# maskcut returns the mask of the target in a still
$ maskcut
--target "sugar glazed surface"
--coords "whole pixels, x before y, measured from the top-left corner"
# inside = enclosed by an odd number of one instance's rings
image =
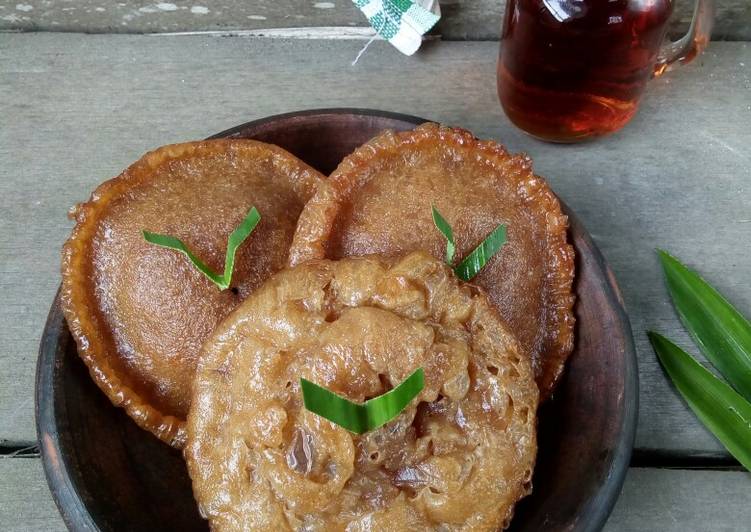
[[[201,345],[221,320],[270,275],[283,267],[299,214],[323,176],[287,152],[275,146],[249,140],[222,140],[165,146],[144,156],[120,175],[100,185],[89,200],[75,209],[76,225],[63,250],[61,304],[81,356],[95,381],[115,405],[123,408],[141,426],[176,448],[184,444],[184,425],[188,410],[196,361]],[[223,270],[227,237],[254,205],[263,217],[256,230],[237,253],[232,290],[220,291],[181,254],[145,242],[141,229],[178,237],[215,271]]]
[[[360,147],[346,157],[306,205],[300,217],[290,253],[292,265],[313,258],[333,259],[370,254],[391,254],[423,249],[439,259],[445,255],[445,240],[431,220],[431,206],[435,205],[453,227],[459,258],[467,256],[498,224],[507,224],[508,240],[501,252],[494,256],[472,281],[482,287],[531,358],[543,399],[550,396],[573,349],[574,327],[573,303],[574,251],[567,241],[568,220],[545,180],[533,174],[531,161],[524,155],[512,155],[497,142],[477,140],[469,131],[427,123],[407,132],[386,131]]]
[[[530,491],[536,450],[536,415],[538,395],[530,362],[481,290],[458,281],[447,266],[421,251],[398,258],[368,257],[337,261],[314,260],[274,275],[221,323],[204,345],[198,365],[184,451],[200,511],[217,531],[264,530],[348,531],[433,530],[494,530],[509,525],[515,503]],[[358,403],[388,391],[420,366],[425,370],[425,389],[393,422],[359,437],[303,408],[298,378],[304,377]]]

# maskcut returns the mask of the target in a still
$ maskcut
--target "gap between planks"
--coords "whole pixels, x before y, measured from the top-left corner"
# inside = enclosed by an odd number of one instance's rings
[[[303,27],[236,30],[212,30],[169,32],[123,32],[89,31],[42,30],[4,29],[0,29],[0,34],[35,33],[49,33],[93,35],[139,35],[155,37],[196,36],[260,38],[273,39],[310,40],[384,40],[373,28],[364,26],[360,27],[335,26],[327,27]],[[454,39],[443,39],[440,34],[430,34],[423,37],[423,41],[446,40],[450,41]],[[455,39],[464,42],[475,42],[494,41],[497,39],[475,39],[471,40]]]
[[[198,36],[221,37],[235,37],[265,39],[322,40],[385,40],[369,26],[322,26],[320,27],[302,27],[235,30],[212,30],[169,32],[122,32],[38,29],[33,30],[15,29],[0,29],[0,34],[38,33],[67,34],[129,36],[139,35],[153,37]],[[464,39],[456,37],[447,37],[441,34],[429,34],[422,37],[424,41],[467,42],[500,42],[496,37]],[[724,39],[716,42],[751,42],[744,39],[728,40]]]
[[[39,458],[40,454],[38,446],[35,442],[30,444],[17,446],[0,446],[0,460],[14,458]]]
[[[738,461],[730,457],[717,454],[697,452],[693,453],[673,453],[654,449],[652,450],[634,450],[632,456],[629,467],[634,468],[666,469],[675,470],[708,471],[745,471]],[[0,460],[14,458],[40,458],[38,445],[33,443],[26,445],[0,446]]]

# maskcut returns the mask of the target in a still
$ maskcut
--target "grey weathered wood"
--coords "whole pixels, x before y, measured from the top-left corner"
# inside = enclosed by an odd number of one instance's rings
[[[91,0],[25,0],[18,2],[0,3],[0,28],[29,31],[66,31],[100,33],[134,33],[261,29],[333,26],[368,26],[365,18],[350,0],[319,1],[279,0],[226,0],[219,5],[211,0],[201,0],[162,2]],[[434,32],[452,40],[462,39],[477,40],[498,39],[506,0],[441,0],[443,17]],[[714,39],[739,40],[751,39],[751,4],[746,0],[717,0],[717,19]],[[693,13],[693,0],[680,0],[675,3],[675,13],[670,25],[670,33],[675,37],[686,32]]]
[[[65,216],[69,205],[84,199],[99,182],[114,175],[146,151],[161,144],[199,138],[247,120],[291,110],[332,106],[363,106],[415,114],[469,128],[480,136],[500,139],[514,151],[528,151],[536,165],[587,226],[613,266],[631,315],[640,360],[641,408],[637,447],[685,452],[722,453],[722,448],[697,422],[665,380],[643,332],[652,327],[690,346],[667,300],[653,249],[661,245],[698,268],[745,312],[751,315],[751,256],[751,191],[749,185],[751,154],[751,43],[715,43],[702,59],[651,84],[639,115],[622,132],[600,141],[572,146],[545,144],[525,136],[504,118],[495,95],[495,43],[430,43],[418,57],[406,58],[381,41],[374,44],[354,68],[350,64],[362,43],[194,37],[104,36],[39,33],[0,35],[0,302],[0,443],[34,440],[32,388],[37,345],[48,307],[59,282],[59,249],[71,226]]]
[[[62,519],[51,496],[45,479],[40,458],[0,458],[0,529],[5,532],[52,531],[62,531],[66,530]]]
[[[667,470],[653,469],[631,469],[626,479],[624,490],[605,528],[605,532],[655,531],[668,532],[684,532],[688,530],[726,532],[746,530],[751,519],[751,507],[748,503],[748,494],[751,489],[751,474],[740,472]],[[64,531],[65,527],[52,500],[45,481],[40,460],[33,458],[0,459],[0,529],[5,532],[38,531]]]
[[[640,469],[631,468],[628,473],[623,491],[603,532],[641,532],[645,531],[678,532],[692,531],[731,532],[748,530],[751,522],[751,507],[748,503],[751,486],[751,474],[744,472],[735,472]]]

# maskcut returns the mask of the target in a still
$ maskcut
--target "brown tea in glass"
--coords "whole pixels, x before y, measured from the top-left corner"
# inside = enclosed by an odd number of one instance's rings
[[[699,0],[689,32],[683,39],[663,47],[668,21],[672,12],[672,0],[508,0],[497,69],[499,97],[504,110],[514,124],[534,136],[544,140],[559,142],[573,142],[617,131],[630,120],[637,110],[640,97],[648,80],[655,74],[660,74],[675,60],[688,61],[704,48],[708,40],[713,14],[712,0]]]

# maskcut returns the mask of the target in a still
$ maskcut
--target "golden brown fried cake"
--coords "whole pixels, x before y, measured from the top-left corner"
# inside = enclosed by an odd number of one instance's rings
[[[512,156],[500,145],[491,141],[480,141],[464,130],[426,124],[404,133],[386,132],[360,147],[343,161],[302,212],[290,254],[291,265],[313,258],[337,258],[375,253],[398,253],[418,249],[426,250],[436,257],[444,257],[446,242],[431,220],[431,204],[435,205],[453,227],[457,245],[456,258],[463,258],[502,222],[508,225],[508,242],[472,281],[487,290],[489,297],[532,358],[537,381],[543,398],[550,395],[573,347],[573,298],[574,251],[567,241],[567,217],[562,214],[559,202],[543,179],[532,174],[531,161],[525,156]]]
[[[196,375],[185,456],[200,510],[215,531],[273,530],[346,531],[445,530],[494,530],[509,523],[515,502],[529,492],[536,451],[536,413],[538,393],[529,361],[480,290],[457,280],[448,267],[422,251],[397,259],[372,257],[314,261],[277,273],[220,324],[203,347]],[[418,367],[424,368],[425,388],[395,420],[360,437],[304,409],[299,382],[301,376],[359,403],[399,384]]]
[[[216,140],[166,146],[149,153],[118,176],[98,187],[88,202],[75,208],[76,225],[63,250],[62,303],[67,322],[94,380],[115,405],[122,407],[141,426],[177,448],[184,444],[184,421],[188,411],[196,360],[201,345],[218,323],[272,273],[283,267],[299,213],[323,176],[278,147],[248,140]],[[221,291],[207,279],[180,253],[147,243],[142,236],[141,229],[178,237],[215,271],[223,272],[227,238],[253,205],[263,216],[255,231],[237,251],[231,290]]]

